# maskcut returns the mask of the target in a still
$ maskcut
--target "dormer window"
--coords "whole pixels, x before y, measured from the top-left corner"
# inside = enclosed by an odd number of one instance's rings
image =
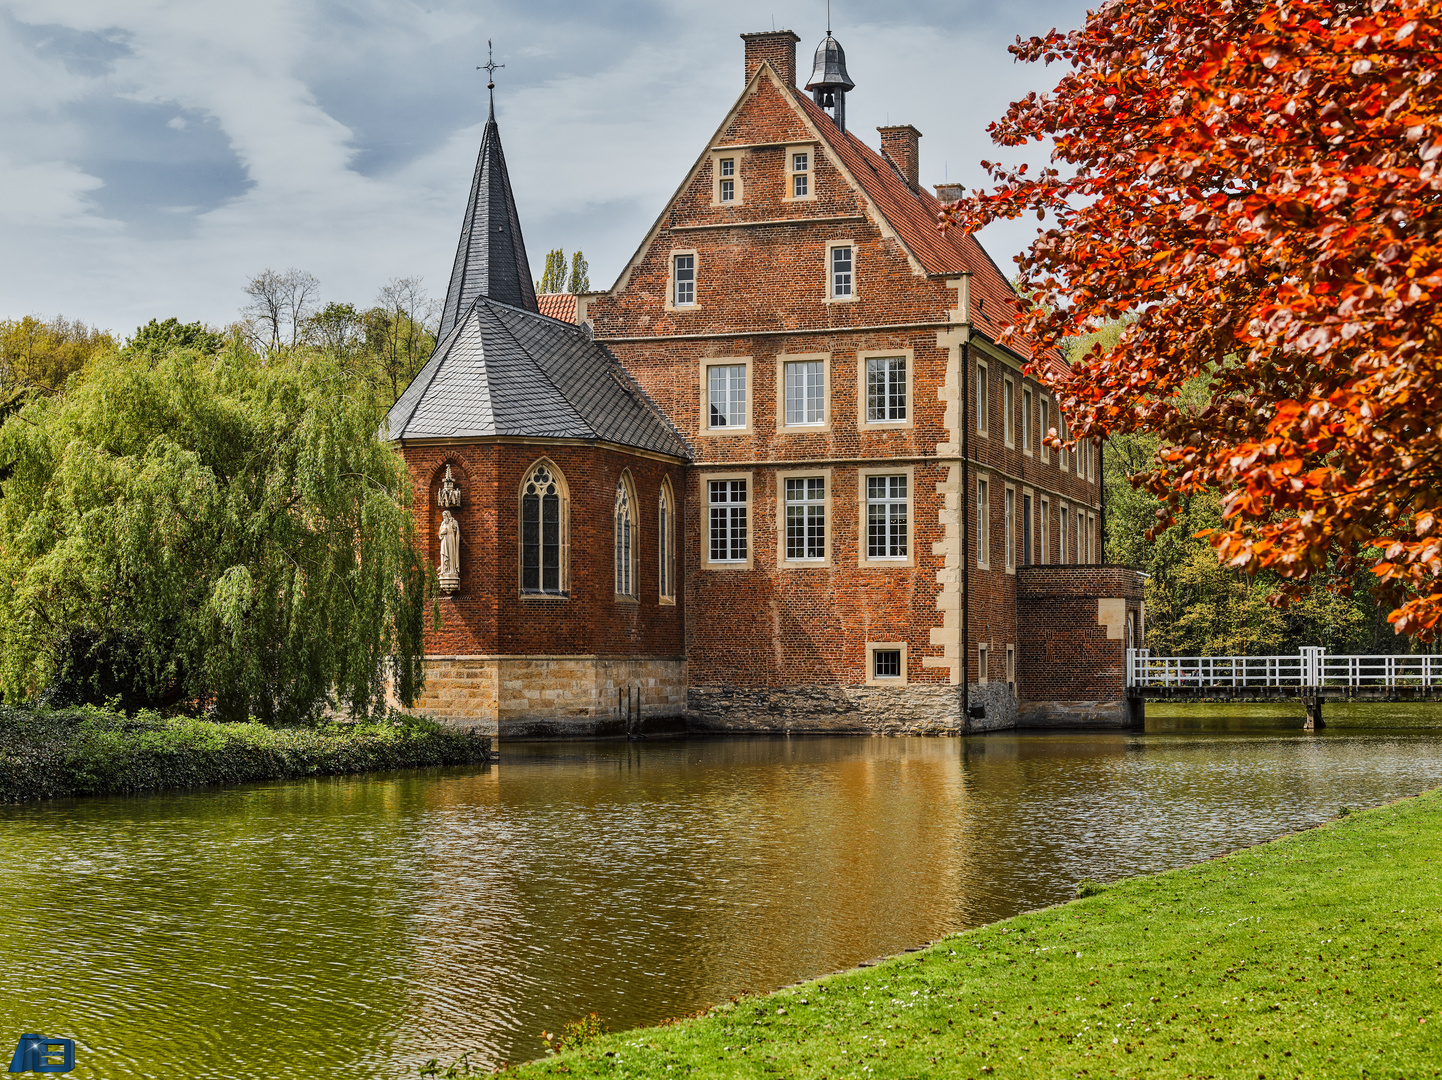
[[[809,151],[797,151],[791,153],[791,168],[792,198],[806,198],[810,193],[810,164],[811,156]]]
[[[719,201],[723,203],[735,203],[735,158],[724,158],[719,160]]]

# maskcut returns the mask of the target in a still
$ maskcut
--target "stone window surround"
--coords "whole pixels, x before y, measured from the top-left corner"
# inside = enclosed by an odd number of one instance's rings
[[[617,576],[613,564],[613,600],[617,603],[640,604],[639,573],[640,566],[639,551],[639,541],[641,533],[639,510],[640,506],[634,481],[629,468],[624,468],[618,480],[618,495],[620,487],[624,485],[628,495],[631,511],[630,565],[629,570],[632,592],[628,593],[614,592],[614,586]],[[613,563],[614,561],[614,530],[615,524],[613,519]]]
[[[989,662],[990,645],[986,642],[979,642],[977,646],[978,654],[977,681],[979,685],[987,685],[989,680]]]
[[[800,202],[815,201],[817,197],[816,172],[817,143],[791,144],[785,147],[783,163],[783,202]],[[794,196],[794,176],[802,174],[792,169],[794,153],[808,153],[808,168],[805,172],[807,179],[807,194],[803,196]]]
[[[736,435],[751,435],[754,429],[755,417],[755,392],[753,358],[749,356],[733,356],[729,357],[704,357],[699,360],[699,389],[700,409],[696,434],[703,437],[720,437]],[[732,366],[745,365],[747,422],[744,426],[732,426],[713,429],[709,427],[709,379],[708,368],[718,366]]]
[[[1040,531],[1037,539],[1040,545],[1040,552],[1041,558],[1037,561],[1042,565],[1049,565],[1050,517],[1050,501],[1047,495],[1043,494],[1038,496],[1041,522]]]
[[[796,354],[778,353],[776,357],[776,398],[777,404],[776,429],[777,435],[819,433],[830,432],[832,424],[831,389],[831,354],[826,352]],[[813,362],[823,362],[823,421],[818,424],[786,424],[786,400],[785,369],[786,363]]]
[[[756,547],[755,524],[755,509],[757,494],[753,471],[732,471],[728,472],[706,472],[697,474],[700,486],[702,517],[702,527],[700,531],[701,557],[700,566],[704,569],[718,571],[751,570],[754,566]],[[744,561],[728,562],[713,562],[710,558],[710,482],[725,480],[747,480],[747,557]]]
[[[731,208],[743,205],[744,199],[744,189],[742,181],[742,164],[745,152],[737,150],[725,150],[711,152],[712,178],[712,208]],[[723,202],[720,197],[721,180],[720,165],[722,159],[732,159],[735,164],[735,170],[732,176],[723,178],[734,181],[734,196],[732,200]]]
[[[569,600],[569,489],[564,474],[551,458],[544,456],[530,463],[523,472],[517,491],[516,539],[517,543],[516,587],[521,602],[561,602]],[[559,514],[560,542],[559,563],[560,593],[536,593],[523,591],[523,517],[522,500],[525,488],[536,468],[545,465],[556,480],[560,502]]]
[[[1026,534],[1029,524],[1031,535],[1033,560],[1031,566],[1040,562],[1036,557],[1039,534],[1036,521],[1038,510],[1038,493],[1029,486],[1024,485],[1019,488],[1017,498],[1018,526],[1018,545],[1017,549],[1018,563],[1024,553],[1022,541]],[[1025,505],[1029,498],[1032,504],[1032,513],[1030,522],[1026,521]]]
[[[664,304],[664,310],[672,312],[691,312],[701,309],[700,298],[701,261],[697,249],[691,248],[672,248],[667,255],[667,280]],[[693,260],[693,288],[694,302],[690,304],[678,305],[674,302],[675,294],[675,271],[676,257],[690,255]]]
[[[1058,453],[1060,471],[1064,473],[1069,472],[1069,453],[1064,446]],[[1058,410],[1057,425],[1060,439],[1065,440],[1068,433],[1068,426],[1064,417]]]
[[[658,602],[663,605],[674,606],[676,602],[675,575],[676,562],[675,549],[677,502],[669,477],[663,476],[658,495],[658,586],[663,582],[669,586],[670,592],[658,591]],[[666,509],[663,526],[660,510],[663,505]],[[669,557],[669,566],[665,565]]]
[[[976,545],[977,569],[990,570],[990,499],[991,489],[989,473],[977,472],[975,476],[976,520],[977,540]],[[987,497],[982,500],[983,488]]]
[[[858,427],[862,430],[904,429],[913,427],[915,414],[914,387],[914,348],[883,350],[863,350],[857,352],[858,392]],[[906,361],[906,382],[907,418],[902,421],[868,421],[867,382],[867,363],[870,358],[904,357]]]
[[[776,565],[779,570],[788,570],[831,567],[833,563],[834,537],[834,516],[832,510],[834,490],[832,468],[820,468],[783,470],[776,473],[776,508],[775,521],[777,538]],[[823,509],[825,528],[825,557],[819,560],[813,559],[789,560],[786,555],[786,515],[785,482],[787,478],[810,478],[823,477],[825,484],[825,493]]]
[[[865,685],[876,686],[903,686],[908,684],[908,643],[904,641],[898,642],[875,642],[867,641],[866,646],[866,676]],[[878,651],[900,651],[900,675],[896,677],[875,677],[874,653]]]
[[[1015,684],[1017,680],[1016,675],[1016,645],[1008,642],[1005,646],[1005,681],[1009,684]]]
[[[1021,389],[1021,437],[1020,442],[1022,453],[1029,457],[1034,456],[1033,442],[1034,414],[1036,395],[1032,387],[1023,379]]]
[[[1096,513],[1088,510],[1087,517],[1087,546],[1088,564],[1097,563]]]
[[[857,475],[858,501],[858,564],[859,568],[891,569],[912,567],[916,566],[915,523],[915,466],[894,467],[875,466],[859,469]],[[905,475],[907,479],[907,558],[892,557],[870,558],[868,554],[868,511],[867,478],[873,476],[891,476]]]
[[[1017,517],[1019,512],[1017,488],[1014,484],[1003,482],[1003,518],[1005,568],[1007,573],[1014,574],[1016,569],[1017,546]],[[1010,513],[1006,512],[1008,500],[1010,504]]]
[[[975,362],[977,367],[976,386],[977,391],[975,400],[976,414],[977,434],[982,437],[989,437],[989,419],[988,415],[990,402],[989,384],[990,364],[985,360],[979,359]]]
[[[1038,429],[1039,433],[1038,450],[1040,461],[1045,464],[1050,464],[1050,451],[1046,440],[1050,422],[1051,405],[1049,396],[1042,392],[1038,391],[1036,402],[1038,413]]]
[[[824,304],[841,304],[854,302],[859,299],[859,247],[852,239],[839,239],[826,242],[824,266]],[[834,249],[843,247],[851,248],[851,293],[846,296],[833,296],[832,291],[832,253]]]
[[[1015,381],[1010,373],[1003,373],[1002,397],[1003,415],[1003,437],[1004,445],[1010,449],[1016,449],[1016,420],[1017,398]]]

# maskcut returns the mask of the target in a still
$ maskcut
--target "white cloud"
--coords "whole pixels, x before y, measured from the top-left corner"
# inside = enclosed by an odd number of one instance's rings
[[[12,0],[0,25],[0,210],[12,256],[0,264],[0,315],[60,311],[124,331],[155,316],[226,322],[235,316],[245,278],[263,267],[303,266],[320,277],[325,297],[367,302],[389,277],[422,273],[433,292],[443,292],[484,116],[485,84],[473,67],[484,61],[486,36],[497,39],[497,111],[534,267],[551,247],[584,248],[597,285],[611,282],[742,87],[742,31],[771,25],[771,6],[746,0],[723,9],[671,0],[636,0],[603,8],[498,0],[440,0],[425,9],[407,0],[247,0]],[[874,145],[878,123],[909,122],[923,130],[923,182],[981,182],[977,161],[991,151],[984,125],[1026,90],[1049,85],[1046,72],[1015,67],[1004,50],[1014,34],[1080,21],[1085,5],[1071,0],[1019,0],[1004,11],[902,0],[892,21],[835,13],[857,89],[848,102],[852,128]],[[165,139],[192,140],[209,123],[236,177],[176,198],[148,217],[117,202],[127,131],[110,131],[117,103],[163,109],[135,157],[165,153]],[[985,239],[1004,268],[1031,228],[991,229]],[[59,26],[98,56],[81,63],[44,37]],[[824,26],[797,25],[802,78]],[[81,165],[101,135],[122,148],[103,164]],[[183,166],[205,187],[206,172],[187,157]]]

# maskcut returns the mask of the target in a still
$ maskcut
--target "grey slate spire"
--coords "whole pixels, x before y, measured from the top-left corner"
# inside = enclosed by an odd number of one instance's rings
[[[485,296],[505,304],[535,312],[538,308],[492,102],[485,128],[440,325],[438,342],[443,340],[478,296]]]

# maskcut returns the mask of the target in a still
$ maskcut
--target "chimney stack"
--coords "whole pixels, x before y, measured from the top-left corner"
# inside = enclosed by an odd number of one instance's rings
[[[740,34],[745,44],[745,78],[748,83],[763,62],[769,62],[785,85],[793,88],[796,84],[796,45],[800,39],[796,34],[789,30],[773,31]]]
[[[910,124],[877,128],[881,135],[882,152],[898,169],[910,187],[915,190],[919,189],[919,140],[922,134]]]
[[[962,199],[964,192],[963,185],[959,183],[946,183],[934,185],[937,200],[945,205]]]

